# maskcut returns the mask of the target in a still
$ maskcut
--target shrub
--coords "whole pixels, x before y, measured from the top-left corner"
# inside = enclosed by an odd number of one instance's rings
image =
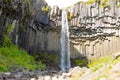
[[[79,67],[87,66],[88,62],[88,60],[86,59],[80,59],[82,60],[78,59],[73,59],[71,60],[73,65],[76,66],[81,66]]]
[[[35,54],[34,56],[38,61],[42,61],[44,63],[48,66],[54,66],[58,65],[59,61],[59,56],[54,54],[44,53],[37,53],[39,54]]]
[[[10,39],[7,35],[3,35],[3,41],[2,46],[4,47],[8,47],[12,45],[12,42],[11,37]]]

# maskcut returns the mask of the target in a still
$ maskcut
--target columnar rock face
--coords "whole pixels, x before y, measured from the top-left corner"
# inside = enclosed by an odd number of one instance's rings
[[[71,46],[71,57],[75,58],[78,57],[82,57],[87,56],[89,58],[97,58],[97,57],[109,55],[116,52],[120,51],[119,47],[120,38],[119,40],[120,32],[120,28],[119,30],[120,23],[119,22],[120,13],[119,15],[120,11],[119,10],[120,8],[116,5],[120,3],[115,0],[108,0],[108,6],[99,6],[101,5],[97,2],[96,2],[92,4],[86,4],[82,2],[80,3],[75,4],[73,7],[67,9],[68,13],[68,16],[70,29],[71,38],[70,36]],[[57,11],[61,10],[59,9],[59,7]],[[58,15],[56,12],[56,16]]]
[[[3,36],[2,34],[6,31],[7,27],[11,24],[13,24],[14,31],[10,31],[10,35],[9,33],[8,35],[13,37],[13,42],[23,48],[32,53],[44,52],[53,53],[60,53],[60,40],[61,20],[61,14],[62,10],[58,8],[60,7],[55,6],[52,8],[49,7],[47,3],[43,0],[28,0],[29,2],[25,0],[13,0],[13,2],[5,2],[8,0],[1,0],[0,3],[0,42],[1,40],[1,36]],[[119,46],[120,48],[120,27],[119,29],[120,23],[120,8],[116,5],[120,3],[115,0],[108,0],[108,6],[105,7],[100,5],[98,2],[91,4],[82,3],[82,2],[76,4],[72,7],[66,9],[68,15],[70,31],[71,53],[71,58],[88,57],[88,59],[95,58],[107,55],[120,51]]]
[[[120,17],[119,11],[119,7],[117,7],[117,3],[119,3],[115,1],[117,0],[108,0],[109,6],[105,7],[101,7],[96,1],[94,4],[89,4],[79,3],[74,5],[74,8],[72,8],[74,12],[73,17],[70,21],[70,26],[72,30],[71,31],[71,47],[72,45],[71,52],[74,54],[71,54],[73,58],[74,57],[80,57],[80,55],[87,56],[89,58],[97,58],[97,57],[109,55],[116,52],[120,51],[120,49],[118,49],[120,40],[119,38],[120,34],[118,33],[120,32],[119,25],[120,27],[119,20],[119,15]],[[74,49],[76,50],[73,50]]]

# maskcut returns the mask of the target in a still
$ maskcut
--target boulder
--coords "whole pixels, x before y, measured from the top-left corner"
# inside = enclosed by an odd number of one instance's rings
[[[116,64],[112,67],[111,71],[112,69],[112,72],[120,72],[120,62]]]

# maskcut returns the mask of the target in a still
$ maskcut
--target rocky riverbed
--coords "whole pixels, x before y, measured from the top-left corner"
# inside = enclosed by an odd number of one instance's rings
[[[29,71],[21,70],[20,72],[20,70],[13,72],[0,73],[0,80],[120,80],[120,62],[113,65],[111,64],[106,64],[102,67],[99,69],[95,71],[93,71],[90,69],[86,67],[82,67],[82,68],[78,66],[75,67],[70,69],[71,70],[65,71],[57,71],[52,68],[49,70],[43,71],[37,70],[33,71]]]

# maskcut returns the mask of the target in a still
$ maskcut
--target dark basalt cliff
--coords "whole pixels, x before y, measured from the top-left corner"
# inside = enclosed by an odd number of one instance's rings
[[[0,40],[1,44],[4,40],[3,39],[3,35],[5,34],[12,38],[13,43],[25,49],[31,53],[44,52],[55,53],[59,53],[60,47],[59,43],[61,24],[61,16],[62,10],[58,8],[60,7],[54,6],[53,8],[49,7],[47,3],[43,0],[0,0]],[[70,29],[71,52],[71,57],[81,57],[81,55],[84,55],[89,57],[96,57],[103,56],[119,51],[118,47],[120,46],[117,44],[113,44],[116,42],[115,41],[119,43],[120,42],[119,38],[120,34],[119,25],[120,27],[120,8],[116,5],[120,3],[119,2],[115,0],[108,0],[108,6],[100,6],[99,2],[96,2],[92,4],[87,4],[82,2],[78,3],[71,7],[66,9],[68,17]],[[111,49],[111,52],[108,50]]]

